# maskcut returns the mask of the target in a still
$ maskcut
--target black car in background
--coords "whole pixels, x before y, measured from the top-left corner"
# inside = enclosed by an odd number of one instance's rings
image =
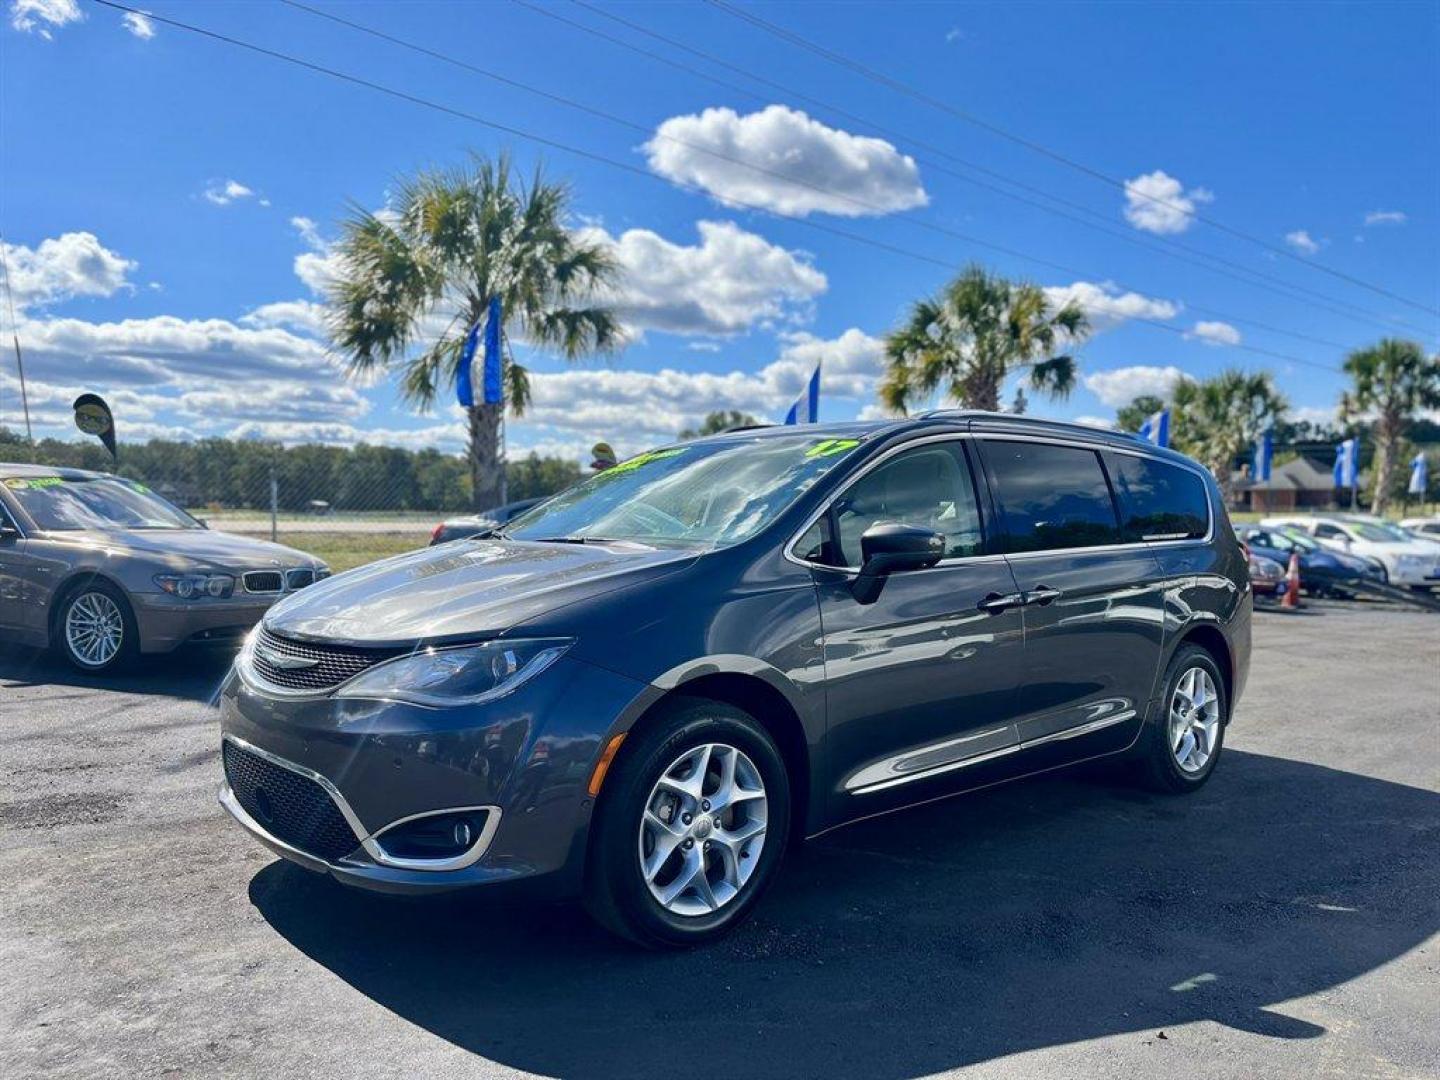
[[[479,514],[444,520],[436,525],[431,533],[429,546],[464,538],[485,535],[503,526],[544,500],[540,497],[508,503]]]
[[[1121,755],[1144,782],[1168,792],[1193,792],[1211,777],[1249,667],[1252,602],[1247,561],[1211,476],[1189,459],[1120,434],[995,414],[946,412],[904,421],[780,427],[721,435],[646,452],[560,493],[494,538],[414,552],[349,572],[276,605],[242,651],[220,693],[225,808],[260,841],[293,862],[357,886],[411,893],[522,883],[581,899],[606,927],[650,946],[704,942],[743,920],[776,876],[788,844],[860,818],[1100,756]]]

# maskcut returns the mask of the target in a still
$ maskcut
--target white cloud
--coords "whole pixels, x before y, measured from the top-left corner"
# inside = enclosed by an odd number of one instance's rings
[[[127,31],[134,36],[143,40],[152,39],[155,35],[154,23],[144,14],[136,12],[126,12],[122,17],[122,23]]]
[[[1137,397],[1145,395],[1168,399],[1176,383],[1189,377],[1179,368],[1174,366],[1135,365],[1084,375],[1082,381],[1087,388],[1106,405],[1116,409],[1127,405]]]
[[[1392,211],[1376,210],[1365,213],[1364,224],[1368,227],[1379,225],[1396,225],[1403,224],[1409,219],[1404,211]]]
[[[329,246],[320,234],[318,225],[314,220],[304,216],[297,215],[290,218],[290,225],[295,228],[304,243],[313,251],[322,252],[327,251]]]
[[[1311,237],[1307,230],[1301,229],[1289,232],[1284,236],[1285,241],[1293,250],[1306,255],[1315,255],[1321,248],[1324,241],[1317,241]]]
[[[786,215],[802,216],[819,212],[851,217],[890,213],[925,205],[928,201],[915,161],[884,140],[859,136],[827,126],[797,110],[773,104],[760,111],[743,116],[728,108],[709,108],[698,114],[676,116],[664,121],[644,147],[651,170],[675,182],[700,187],[723,203],[759,206]]]
[[[1182,233],[1193,224],[1197,205],[1212,202],[1215,196],[1205,188],[1195,188],[1185,192],[1182,182],[1160,170],[1127,181],[1125,187],[1127,204],[1124,211],[1126,219],[1137,229],[1163,235]]]
[[[130,285],[126,276],[139,265],[104,247],[95,235],[88,232],[74,232],[43,240],[35,249],[16,244],[4,244],[15,305],[22,310],[30,306],[54,304],[75,297],[107,297]]]
[[[779,357],[755,373],[735,370],[719,373],[674,370],[646,371],[607,369],[578,369],[549,373],[531,373],[533,404],[515,428],[540,429],[552,435],[610,439],[619,451],[619,439],[634,451],[671,439],[681,428],[694,427],[712,410],[735,409],[763,418],[778,416],[798,395],[818,360],[822,361],[822,399],[869,399],[881,369],[882,342],[854,328],[828,341],[806,333],[785,334]]]
[[[75,0],[12,0],[10,11],[10,20],[13,28],[21,32],[36,32],[48,41],[52,38],[50,27],[60,27],[69,23],[82,20],[84,16]]]
[[[762,321],[807,317],[807,303],[827,289],[827,278],[804,257],[774,244],[729,222],[699,221],[699,245],[681,246],[645,229],[630,229],[615,239],[602,229],[590,227],[577,231],[580,238],[611,245],[622,272],[622,283],[612,301],[622,321],[640,331],[651,329],[682,334],[728,335],[743,331]],[[318,276],[320,265],[305,265],[303,275]],[[296,262],[297,274],[302,272],[301,257]]]
[[[205,199],[215,205],[224,206],[240,200],[253,197],[255,193],[251,188],[233,179],[214,181],[206,187],[202,194]]]
[[[1187,337],[1201,341],[1206,344],[1218,346],[1233,346],[1241,343],[1242,337],[1238,329],[1227,323],[1219,321],[1198,321]]]
[[[306,300],[295,300],[269,303],[262,305],[239,320],[242,325],[257,328],[284,328],[321,338],[326,337],[325,305]]]
[[[1178,302],[1148,297],[1134,292],[1122,292],[1111,282],[1095,283],[1079,281],[1070,285],[1045,287],[1043,291],[1052,308],[1059,308],[1071,302],[1078,304],[1087,314],[1094,330],[1098,332],[1112,328],[1129,319],[1138,318],[1167,320],[1175,316],[1182,309]]]
[[[946,32],[944,40],[949,44],[959,41],[964,40],[966,36],[964,31],[958,27],[952,27]]]

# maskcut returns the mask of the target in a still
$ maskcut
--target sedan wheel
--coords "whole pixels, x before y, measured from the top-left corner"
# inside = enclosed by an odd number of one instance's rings
[[[136,645],[134,624],[122,596],[110,588],[94,586],[81,590],[66,601],[57,622],[59,643],[67,660],[80,670],[92,672],[106,671],[122,666],[134,651]]]

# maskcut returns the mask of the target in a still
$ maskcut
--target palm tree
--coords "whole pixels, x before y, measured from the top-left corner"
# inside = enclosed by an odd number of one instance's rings
[[[1228,506],[1231,496],[1231,471],[1237,457],[1253,444],[1266,427],[1276,422],[1288,405],[1275,389],[1270,375],[1266,373],[1251,375],[1233,368],[1205,381],[1181,380],[1173,390],[1172,441],[1176,447],[1206,466],[1215,477]]]
[[[345,355],[351,375],[367,377],[399,367],[401,392],[410,403],[428,409],[455,379],[468,329],[483,317],[493,296],[500,296],[507,330],[572,359],[617,347],[621,329],[613,311],[595,301],[615,279],[615,262],[607,247],[578,240],[564,225],[570,197],[567,185],[545,182],[538,169],[529,185],[514,180],[507,156],[493,161],[476,157],[472,168],[424,173],[401,183],[388,208],[377,213],[358,210],[342,225],[342,237],[336,247],[338,271],[329,292],[328,328],[333,345]],[[505,404],[476,404],[467,411],[473,506],[485,510],[501,501],[497,435],[506,405],[520,416],[531,400],[527,370],[506,356],[503,372]]]
[[[1029,367],[1031,386],[1052,396],[1066,397],[1075,384],[1075,358],[1056,350],[1080,344],[1091,331],[1084,309],[1072,302],[1051,313],[1044,292],[1033,284],[1012,282],[972,264],[935,297],[915,302],[905,323],[887,336],[884,346],[888,370],[879,390],[882,402],[891,411],[904,412],[913,401],[926,399],[943,386],[945,396],[963,407],[998,411],[1000,390],[1008,374]]]
[[[1370,347],[1354,351],[1345,359],[1344,368],[1353,381],[1352,391],[1342,395],[1340,409],[1342,419],[1348,420],[1364,413],[1373,413],[1375,417],[1376,450],[1372,512],[1383,515],[1389,502],[1405,428],[1419,409],[1440,406],[1440,357],[1427,359],[1421,346],[1414,342],[1387,338]]]

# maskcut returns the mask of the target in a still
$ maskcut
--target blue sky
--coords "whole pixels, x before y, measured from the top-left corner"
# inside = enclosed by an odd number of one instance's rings
[[[1317,270],[1320,265],[1431,307],[1440,307],[1440,109],[1433,89],[1440,33],[1433,5],[752,4],[744,9],[906,82],[927,95],[1151,194],[1128,193],[805,51],[704,2],[612,3],[599,8],[787,87],[765,86],[697,59],[575,3],[543,3],[547,10],[751,89],[746,94],[624,50],[515,3],[332,3],[325,9],[636,123],[624,128],[275,2],[150,3],[148,10],[271,47],[626,163],[638,174],[549,148],[82,0],[8,0],[0,40],[0,212],[40,431],[72,435],[67,404],[83,388],[109,396],[123,436],[225,434],[460,447],[458,415],[448,402],[421,416],[399,404],[389,384],[347,384],[314,332],[329,243],[348,206],[381,207],[394,176],[504,150],[574,184],[576,228],[614,247],[627,276],[619,302],[634,340],[620,356],[573,367],[534,353],[536,409],[510,427],[511,445],[577,455],[600,437],[627,453],[664,440],[711,408],[734,407],[779,419],[817,360],[824,360],[823,419],[874,415],[880,337],[954,268],[973,260],[1087,304],[1099,331],[1080,351],[1081,386],[1064,402],[1032,397],[1032,413],[1105,422],[1133,394],[1234,366],[1270,369],[1300,416],[1328,416],[1341,389],[1343,352],[1393,332],[1437,347],[1437,316]],[[985,183],[1024,185],[1098,214],[1096,230],[963,181],[960,160],[987,170]],[[1285,288],[1325,294],[1319,306],[1170,257],[1176,241]],[[19,422],[11,353],[0,364],[0,423]],[[1196,219],[1198,213],[1296,255],[1294,260]],[[836,228],[944,264],[937,265],[832,234]]]

